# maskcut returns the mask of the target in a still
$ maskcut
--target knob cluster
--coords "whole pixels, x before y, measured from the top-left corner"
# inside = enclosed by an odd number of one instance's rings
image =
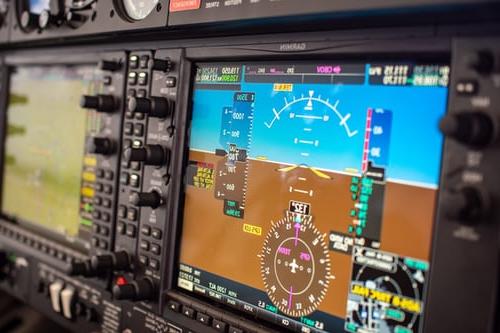
[[[117,107],[117,103],[114,97],[110,95],[104,95],[100,94],[100,95],[93,96],[83,95],[80,101],[80,107],[88,109],[93,109],[99,112],[107,112],[107,113],[115,111]]]
[[[132,257],[126,251],[119,251],[109,254],[92,256],[91,258],[83,261],[75,261],[69,264],[66,270],[67,274],[71,276],[98,277],[107,272],[114,271],[128,271],[132,270],[134,266]]]
[[[485,147],[494,142],[497,138],[497,127],[498,125],[492,116],[484,112],[463,112],[459,113],[446,115],[440,122],[440,129],[444,135],[464,144],[474,148],[480,148]]]
[[[19,22],[21,27],[26,31],[31,31],[36,29],[41,30],[48,29],[51,27],[58,27],[65,23],[72,28],[77,28],[79,27],[88,20],[88,16],[72,10],[66,10],[63,6],[62,1],[54,1],[54,4],[50,3],[50,8],[45,9],[40,12],[33,12],[30,10],[25,10],[21,13]]]
[[[90,260],[91,266],[94,270],[99,271],[127,271],[133,269],[133,263],[132,259],[128,253],[124,251],[118,251],[120,252],[109,253],[111,254],[99,255],[93,256]]]
[[[141,113],[149,115],[150,117],[165,118],[169,116],[171,112],[170,102],[165,98],[160,97],[142,98],[131,97],[128,101],[128,107],[129,111]]]
[[[482,110],[475,110],[471,111],[454,112],[447,115],[441,119],[439,126],[442,133],[448,138],[470,149],[478,151],[486,149],[496,143],[498,139],[499,121],[497,117],[492,113]],[[488,216],[491,208],[491,195],[481,184],[477,184],[464,181],[454,185],[450,188],[443,190],[441,197],[441,208],[447,218],[468,224],[476,223]],[[486,76],[498,71],[500,63],[492,51],[482,50],[468,54],[463,60],[468,69],[473,71],[482,76]]]
[[[153,58],[155,59],[150,59],[148,62],[148,68],[155,71],[168,72],[170,72],[172,68],[172,63],[170,59],[159,59]]]
[[[136,206],[141,207],[149,207],[155,209],[160,206],[163,202],[161,195],[156,191],[152,190],[154,191],[148,192],[134,192],[130,195],[129,199],[130,203]]]
[[[160,166],[164,165],[168,162],[169,156],[169,151],[160,145],[145,145],[144,147],[138,148],[130,147],[125,149],[123,153],[123,157],[125,161],[132,162],[142,162],[147,165]]]
[[[463,186],[463,187],[456,189],[445,191],[443,195],[442,202],[443,208],[445,213],[448,218],[462,221],[466,223],[471,224],[478,220],[485,217],[489,213],[490,207],[490,199],[488,194],[482,189],[476,186]]]
[[[482,50],[469,54],[466,58],[466,62],[468,67],[482,75],[487,75],[492,73],[497,70],[499,65],[496,58],[494,53],[490,51],[486,50]]]
[[[111,139],[102,137],[90,137],[87,142],[86,146],[87,148],[87,152],[92,154],[109,155],[113,154],[115,151],[115,144]]]

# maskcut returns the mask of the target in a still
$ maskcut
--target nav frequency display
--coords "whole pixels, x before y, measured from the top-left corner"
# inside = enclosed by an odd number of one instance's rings
[[[429,267],[432,232],[443,139],[437,128],[438,120],[446,111],[449,66],[406,62],[396,63],[319,63],[254,63],[198,64],[194,87],[192,121],[180,264],[178,287],[291,328],[334,332],[346,330],[353,332],[420,332]]]

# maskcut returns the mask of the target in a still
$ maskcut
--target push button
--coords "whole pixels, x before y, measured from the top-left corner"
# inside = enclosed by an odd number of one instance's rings
[[[145,251],[149,251],[150,245],[151,244],[147,241],[143,240],[140,243],[140,248]]]
[[[136,227],[133,225],[127,225],[126,229],[126,233],[128,237],[135,238],[136,234]]]
[[[147,55],[143,55],[140,57],[139,66],[142,69],[146,69],[148,68],[149,56]]]
[[[123,205],[120,205],[118,209],[118,216],[121,218],[125,218],[127,214],[127,207]]]
[[[56,281],[50,285],[49,290],[51,300],[51,304],[54,311],[60,313],[61,311],[61,304],[60,300],[61,292],[65,284],[61,281]]]
[[[128,185],[129,179],[129,174],[125,172],[122,172],[120,176],[120,183],[123,185]]]
[[[151,228],[148,226],[143,226],[142,225],[141,230],[142,235],[146,236],[150,236],[151,232]]]
[[[178,302],[171,300],[170,300],[167,305],[169,309],[175,312],[180,312],[180,308],[181,306]]]
[[[210,323],[210,319],[211,319],[208,315],[201,313],[197,313],[196,318],[197,321],[205,325],[209,325]]]
[[[227,324],[219,320],[213,319],[212,326],[213,328],[219,332],[223,332],[225,333],[227,329]]]
[[[106,208],[111,208],[111,206],[112,204],[110,199],[104,198],[103,198],[102,202],[102,206]]]
[[[130,73],[129,73],[128,77],[128,81],[129,85],[135,85],[137,82],[137,74],[136,72],[132,72]]]
[[[234,327],[230,326],[232,327],[229,327],[228,333],[243,333],[245,332],[241,329]]]
[[[135,174],[131,174],[130,177],[130,186],[135,187],[139,187],[140,179],[139,175]]]
[[[160,229],[153,229],[151,234],[153,238],[160,240],[161,240],[162,236],[162,233]]]
[[[139,57],[135,55],[131,56],[130,55],[129,61],[129,65],[131,69],[137,69],[139,65]]]
[[[75,292],[74,288],[70,287],[66,287],[61,293],[61,297],[62,309],[63,315],[68,319],[72,319],[73,317],[73,309],[75,298]]]
[[[139,260],[142,265],[147,266],[149,262],[149,258],[147,256],[141,255],[140,257],[139,255]]]
[[[148,84],[148,77],[147,73],[143,72],[140,72],[138,76],[138,81],[139,85],[140,85],[144,86]]]
[[[172,88],[176,86],[176,77],[170,76],[166,78],[166,87],[171,88]]]
[[[183,306],[182,311],[183,315],[189,318],[194,318],[195,314],[195,310],[189,307]]]
[[[479,89],[479,85],[477,81],[475,80],[460,80],[456,85],[456,91],[459,95],[468,96],[477,94],[477,93]]]
[[[132,135],[133,131],[133,124],[129,122],[127,123],[125,123],[124,128],[124,134],[128,135]]]
[[[123,235],[124,233],[125,235],[125,231],[126,227],[125,223],[121,222],[118,222],[117,227],[117,231],[118,233]]]
[[[149,265],[152,269],[156,271],[159,270],[160,265],[158,260],[152,259],[150,261],[150,265]]]
[[[137,210],[133,208],[129,208],[128,210],[127,217],[129,221],[133,221],[132,222],[137,220]]]
[[[156,244],[151,244],[151,251],[150,249],[151,253],[152,253],[156,255],[160,255],[161,251],[161,249],[160,245]]]

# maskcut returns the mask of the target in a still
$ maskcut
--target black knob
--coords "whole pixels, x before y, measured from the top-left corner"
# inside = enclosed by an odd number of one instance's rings
[[[114,298],[118,300],[126,300],[137,301],[150,300],[154,297],[155,291],[154,283],[150,279],[144,278],[127,284],[121,285],[115,285],[112,290]]]
[[[87,21],[88,17],[86,15],[82,15],[72,11],[70,11],[66,13],[65,21],[66,19],[66,24],[73,28],[77,28]]]
[[[99,63],[98,67],[102,70],[105,71],[111,71],[111,72],[120,70],[122,67],[122,63],[121,63],[117,61],[101,60]]]
[[[495,141],[497,137],[497,124],[495,119],[490,115],[486,113],[477,111],[479,112],[465,112],[447,115],[440,120],[440,129],[443,134],[473,148],[479,148],[487,146]]]
[[[474,223],[478,220],[487,216],[490,208],[490,199],[488,194],[480,188],[473,186],[465,186],[458,189],[448,190],[443,193],[442,202],[442,208],[448,218],[458,220],[465,223]]]
[[[134,192],[130,194],[129,201],[132,204],[139,207],[150,207],[154,209],[155,209],[160,206],[163,202],[161,195],[157,192],[156,191],[153,191],[149,192]]]
[[[108,138],[94,137],[90,137],[87,142],[87,152],[92,154],[109,155],[113,154],[115,151],[115,146],[112,141]]]
[[[496,64],[495,63],[495,55],[490,51],[482,50],[475,53],[470,54],[466,59],[467,65],[472,69],[483,75],[491,74],[495,69]]]
[[[141,98],[131,97],[128,101],[128,107],[129,111],[133,112],[137,112],[147,114],[152,117],[163,118],[169,116],[171,110],[170,103],[166,98],[158,97],[145,98]]]
[[[109,254],[92,256],[90,260],[92,268],[97,271],[108,271],[106,270],[123,271],[130,270],[132,267],[132,261],[130,256],[127,252],[123,251],[118,251],[120,252],[116,252]]]
[[[131,162],[132,161],[143,162],[148,165],[162,166],[168,162],[168,150],[159,145],[146,145],[145,147],[139,148],[134,148],[130,147],[125,149],[123,153],[123,157],[125,161]]]
[[[38,27],[39,19],[39,15],[37,14],[32,13],[28,11],[23,11],[20,18],[20,23],[21,27],[25,30],[32,30],[37,28]]]
[[[88,109],[93,109],[99,112],[111,112],[115,111],[116,107],[117,107],[116,102],[114,97],[110,95],[101,95],[93,96],[83,95],[80,101],[80,107]]]
[[[171,60],[167,58],[168,59],[150,59],[148,62],[148,68],[155,71],[169,72],[172,68],[172,64]]]
[[[66,273],[70,276],[75,276],[94,277],[98,275],[98,272],[92,268],[90,260],[86,260],[82,261],[74,261],[68,264],[66,268]]]
[[[52,25],[57,23],[57,17],[52,15],[49,10],[43,10],[40,14],[38,20],[38,25],[41,29],[45,29]]]
[[[98,322],[98,315],[95,309],[88,307],[86,307],[82,312],[82,314],[85,320],[90,323],[97,322]]]

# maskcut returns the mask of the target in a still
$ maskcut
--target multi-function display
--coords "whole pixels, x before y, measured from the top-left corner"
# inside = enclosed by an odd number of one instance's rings
[[[194,85],[189,161],[185,174],[186,190],[179,268],[178,287],[203,297],[207,297],[292,330],[330,332],[421,332],[429,273],[431,243],[443,139],[436,126],[446,110],[450,68],[445,65],[407,61],[376,63],[322,61],[290,63],[199,63],[197,67]]]
[[[83,159],[86,133],[99,126],[96,119],[78,106],[81,95],[94,88],[94,74],[95,70],[93,66],[33,66],[14,68],[10,82],[10,97],[7,116],[7,124],[3,181],[2,212],[20,222],[41,226],[68,239],[85,237],[92,223],[84,217],[92,212],[91,201],[85,199],[92,195],[93,189],[86,184],[93,176],[84,169],[93,165],[91,158],[87,157]],[[58,98],[54,97],[46,91],[57,92]],[[82,174],[82,159],[84,166]]]

